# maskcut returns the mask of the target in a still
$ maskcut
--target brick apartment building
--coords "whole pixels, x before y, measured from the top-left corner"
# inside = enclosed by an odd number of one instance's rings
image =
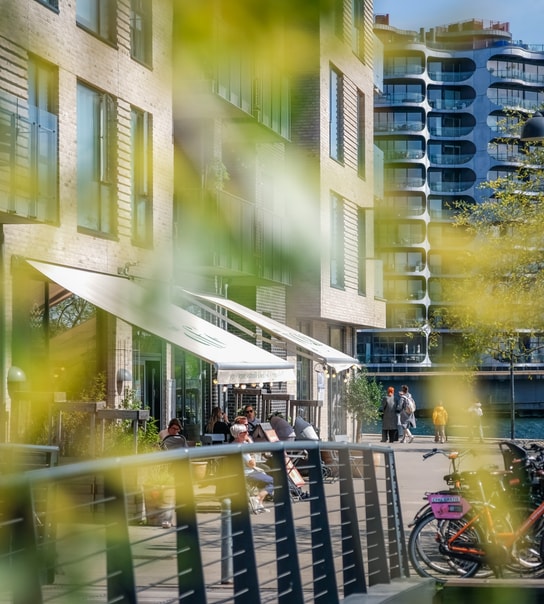
[[[175,322],[188,316],[173,301],[256,344],[245,356],[273,353],[277,369],[270,390],[297,399],[318,401],[322,437],[346,432],[346,416],[340,404],[343,381],[355,353],[355,332],[360,326],[380,328],[385,320],[380,271],[373,252],[374,155],[372,122],[373,62],[372,1],[336,2],[324,10],[307,1],[294,10],[286,3],[264,2],[255,13],[250,3],[201,3],[140,0],[21,0],[0,6],[0,124],[1,320],[0,377],[3,413],[11,411],[13,389],[34,393],[65,393],[67,400],[80,400],[100,378],[105,380],[107,406],[114,407],[134,395],[162,425],[172,414],[184,418],[197,438],[213,404],[225,402],[235,412],[232,387],[246,374],[220,370],[213,354],[199,354],[198,345],[212,348],[216,337]],[[243,305],[237,326],[227,321],[233,313],[208,300],[199,306],[190,293],[210,294]],[[253,324],[247,311],[254,311],[291,328],[287,339]],[[290,364],[296,366],[296,380],[286,378]],[[11,421],[12,437],[17,437],[18,426]]]

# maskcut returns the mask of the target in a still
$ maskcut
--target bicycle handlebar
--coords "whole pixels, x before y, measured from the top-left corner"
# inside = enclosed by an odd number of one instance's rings
[[[446,451],[442,449],[434,448],[428,452],[423,454],[423,459],[426,459],[437,454],[441,454],[447,457],[452,460],[460,458],[470,453],[474,453],[472,449],[467,449],[461,452],[457,451]]]
[[[429,457],[434,456],[437,452],[438,454],[438,450],[437,448],[433,448],[432,450],[428,452],[423,454],[423,459],[427,459]]]

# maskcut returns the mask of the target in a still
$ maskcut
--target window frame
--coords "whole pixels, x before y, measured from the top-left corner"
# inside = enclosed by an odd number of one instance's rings
[[[117,0],[76,0],[76,24],[81,28],[105,42],[112,45],[116,45],[117,33]],[[83,12],[82,8],[87,8],[90,18]]]
[[[134,245],[145,247],[153,247],[153,209],[152,148],[152,114],[135,107],[131,107],[131,199],[132,221],[132,240]]]
[[[116,221],[117,193],[117,108],[116,99],[107,93],[79,81],[77,87],[77,182],[78,230],[106,237],[115,237],[117,228]],[[82,93],[89,95],[87,101],[91,109],[91,114],[81,115],[84,99]],[[90,158],[90,162],[84,163],[84,158]]]
[[[150,68],[153,60],[152,35],[153,22],[152,15],[152,4],[151,0],[131,0],[130,7],[130,35],[131,55],[132,59]],[[137,22],[141,24],[140,28],[136,27]]]
[[[366,124],[365,120],[366,100],[364,93],[359,89],[357,89],[357,170],[358,176],[362,179],[366,179]]]
[[[343,109],[344,105],[343,74],[331,64],[330,70],[329,115],[329,154],[332,159],[342,164],[344,163],[344,120]]]
[[[366,227],[367,221],[366,210],[363,208],[358,208],[357,213],[357,228],[358,250],[358,264],[357,271],[358,281],[357,286],[359,295],[366,296],[367,291],[366,284],[367,271],[366,266],[367,257],[366,250]]]
[[[344,232],[345,228],[344,205],[344,199],[338,194],[331,192],[330,197],[330,263],[330,286],[337,289],[345,289],[345,243]]]
[[[59,0],[36,0],[38,3],[55,12],[58,14],[60,12],[59,7]]]

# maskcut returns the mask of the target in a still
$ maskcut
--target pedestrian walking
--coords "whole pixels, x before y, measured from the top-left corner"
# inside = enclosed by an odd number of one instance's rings
[[[416,405],[407,385],[402,385],[399,394],[399,398],[397,406],[400,410],[400,420],[403,430],[403,435],[400,442],[404,443],[405,442],[410,443],[415,439],[411,431],[411,430],[416,427],[416,422],[415,415]]]
[[[398,440],[398,419],[396,409],[396,404],[393,387],[389,387],[385,396],[383,397],[381,406],[382,416],[382,437],[381,442],[387,442],[392,443]]]

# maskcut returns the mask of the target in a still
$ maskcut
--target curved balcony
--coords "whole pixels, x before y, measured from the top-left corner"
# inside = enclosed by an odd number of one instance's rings
[[[388,194],[384,196],[383,203],[376,207],[378,214],[382,217],[391,216],[405,218],[420,216],[424,213],[426,208],[425,203],[425,198],[424,194],[415,192],[398,193]]]
[[[402,93],[387,94],[381,95],[375,98],[374,103],[376,105],[388,105],[399,104],[414,103],[418,104],[423,102],[425,98],[423,92],[419,93],[411,92],[413,93],[406,92]]]
[[[439,165],[450,165],[461,164],[465,163],[469,161],[474,157],[474,153],[456,154],[452,154],[436,152],[434,153],[429,153],[428,155],[431,163]]]
[[[442,59],[431,57],[428,61],[428,67],[427,67],[429,78],[435,81],[442,82],[460,82],[468,79],[474,74],[476,67],[474,61],[468,58],[460,59]]]
[[[544,76],[528,74],[521,69],[514,69],[506,67],[501,69],[496,69],[490,68],[489,71],[492,76],[502,79],[515,80],[525,83],[540,86],[544,85]]]
[[[375,132],[380,133],[395,132],[408,132],[406,131],[419,132],[424,129],[424,121],[401,121],[403,122],[383,123],[376,123],[374,128]]]
[[[428,101],[431,108],[441,110],[456,111],[465,109],[473,103],[473,99],[467,100],[439,99],[432,99]]]
[[[424,65],[410,65],[402,66],[390,67],[386,65],[384,68],[384,78],[394,78],[410,76],[417,75],[422,75],[424,72]]]
[[[419,160],[425,158],[425,152],[423,149],[419,150],[408,149],[406,150],[390,150],[384,151],[384,157],[385,161],[406,160]]]
[[[443,195],[437,196],[429,195],[428,201],[429,215],[434,222],[438,221],[451,222],[455,216],[457,211],[454,204],[458,201],[469,203],[474,202],[473,198],[469,196],[453,196],[449,198]]]
[[[469,135],[472,131],[475,125],[463,125],[455,127],[451,127],[439,125],[434,126],[429,123],[429,131],[431,136],[444,138],[445,137],[451,138],[455,138]]]
[[[510,96],[493,96],[488,93],[488,97],[491,102],[505,109],[512,110],[521,110],[529,112],[536,111],[544,101],[544,95],[539,95],[540,99],[529,99],[517,98]]]
[[[388,302],[394,302],[407,304],[412,302],[424,300],[426,294],[425,289],[425,279],[413,278],[407,279],[393,279],[385,281],[385,295]]]
[[[499,141],[493,141],[488,144],[488,154],[493,159],[500,162],[517,164],[521,162],[525,156],[519,150],[518,141],[503,143]]]
[[[436,192],[455,193],[464,191],[470,188],[475,184],[475,180],[468,181],[467,180],[463,181],[451,182],[447,181],[435,182],[430,182],[429,184],[431,191]]]
[[[404,249],[394,248],[387,251],[380,250],[380,258],[382,259],[385,273],[396,275],[406,273],[420,274],[425,270],[425,266],[426,251],[420,248],[416,250],[412,248]]]
[[[429,71],[429,78],[435,81],[448,82],[460,82],[468,79],[473,75],[473,71],[458,72],[454,72],[437,70]]]
[[[425,185],[425,177],[410,177],[410,178],[390,180],[386,181],[386,187],[392,189],[396,189],[419,188]]]
[[[539,86],[544,86],[544,67],[541,62],[532,62],[520,60],[513,60],[502,55],[489,58],[487,66],[489,73],[494,77],[502,79],[515,80],[528,84]]]
[[[476,152],[476,147],[472,141],[464,140],[447,140],[445,141],[430,141],[428,145],[428,156],[431,163],[439,165],[448,166],[466,163],[472,159]]]

